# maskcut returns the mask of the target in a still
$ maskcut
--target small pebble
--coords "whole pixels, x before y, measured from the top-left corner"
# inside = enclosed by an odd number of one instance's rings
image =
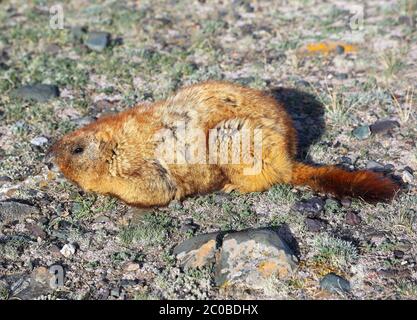
[[[47,144],[48,143],[48,139],[42,136],[38,136],[40,137],[36,137],[32,139],[31,139],[30,143],[33,145],[38,146],[43,146]]]
[[[63,256],[67,258],[75,254],[76,250],[75,246],[72,244],[65,244],[60,251]]]
[[[371,160],[370,162],[369,160],[366,166],[366,169],[370,170],[379,171],[384,171],[384,165],[381,164],[375,161]]]
[[[405,183],[412,184],[414,179],[413,174],[412,175],[409,171],[405,170],[404,170],[401,175],[402,179]]]
[[[346,214],[345,221],[346,223],[352,226],[357,225],[361,223],[361,219],[359,215],[351,211],[350,211]]]
[[[106,32],[90,32],[87,34],[87,38],[84,43],[89,49],[96,51],[103,51],[110,43],[110,34]]]
[[[348,164],[352,164],[352,160],[351,158],[346,156],[342,156],[341,158],[340,156],[340,162]]]
[[[8,183],[13,181],[10,177],[6,176],[0,176],[0,186],[3,184]]]
[[[394,165],[390,164],[386,164],[384,167],[384,171],[389,172],[393,171],[395,169]]]
[[[358,127],[352,131],[353,136],[360,140],[363,140],[369,138],[371,135],[371,131],[369,126],[365,125],[366,126],[362,126]]]
[[[323,210],[324,206],[324,202],[321,198],[315,197],[310,199],[297,202],[294,206],[295,210],[300,212],[306,214],[311,217],[315,217],[319,215],[319,213]]]
[[[393,129],[400,126],[401,125],[397,122],[399,121],[389,120],[382,120],[376,122],[370,126],[370,131],[371,129],[372,134],[379,134]]]
[[[341,202],[342,206],[346,208],[350,208],[352,203],[352,200],[348,198],[345,198],[341,200]]]
[[[339,54],[343,54],[345,52],[345,48],[343,46],[339,45],[337,45],[336,48],[336,53]]]
[[[305,221],[308,231],[313,232],[318,232],[326,227],[326,223],[320,219],[306,218]]]
[[[404,256],[404,252],[400,250],[394,250],[394,257],[397,259],[402,259]]]
[[[347,293],[351,291],[351,287],[349,281],[340,276],[333,273],[329,273],[320,280],[320,288],[323,290],[333,293]]]
[[[337,73],[339,74],[335,74],[335,78],[339,80],[344,80],[348,79],[348,74],[344,73]]]

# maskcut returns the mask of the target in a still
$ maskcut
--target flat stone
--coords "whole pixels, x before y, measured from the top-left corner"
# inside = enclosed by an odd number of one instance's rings
[[[386,164],[384,167],[384,171],[389,172],[393,171],[395,169],[394,165],[390,164]]]
[[[0,176],[0,186],[6,183],[8,183],[13,181],[10,177],[6,176]]]
[[[366,238],[369,239],[369,242],[374,245],[378,247],[379,246],[387,240],[387,237],[385,233],[384,232],[374,231],[376,232],[372,232],[367,235]]]
[[[0,203],[0,224],[5,224],[9,223],[13,221],[23,221],[27,217],[33,214],[39,214],[39,209],[31,205],[15,201],[4,201]]]
[[[363,126],[358,127],[352,131],[353,136],[360,140],[363,140],[369,138],[371,135],[371,131],[369,126],[367,125]]]
[[[405,253],[401,250],[394,250],[394,252],[393,253],[395,258],[397,259],[401,259],[403,258]]]
[[[55,98],[59,96],[59,90],[56,85],[40,84],[34,84],[32,85],[26,85],[21,87],[17,89],[12,93],[12,97],[18,98],[29,101],[45,102],[51,99]]]
[[[198,235],[184,241],[178,245],[174,248],[173,253],[176,257],[182,267],[186,269],[189,268],[200,268],[210,264],[215,261],[215,254],[219,246],[219,244],[223,235],[221,232],[215,232],[211,233]]]
[[[414,180],[414,178],[413,174],[406,170],[404,170],[401,175],[402,179],[405,183],[412,184]]]
[[[61,253],[64,257],[68,258],[75,254],[76,250],[75,246],[72,244],[65,244],[60,251]]]
[[[324,206],[324,202],[321,198],[317,197],[313,197],[313,198],[307,200],[303,200],[298,202],[294,204],[294,209],[299,212],[307,215],[311,217],[317,217],[323,210]]]
[[[249,288],[256,289],[260,289],[264,287],[273,276],[282,279],[289,277],[297,266],[298,260],[294,252],[276,230],[270,229],[252,229],[227,234],[224,238],[221,250],[216,259],[216,266],[215,281],[218,286],[242,285]]]
[[[346,223],[353,226],[361,223],[361,219],[359,215],[351,211],[350,211],[346,213],[345,221]]]
[[[74,26],[72,27],[71,28],[71,36],[72,40],[77,41],[81,41],[87,32],[87,28],[82,26]]]
[[[140,265],[137,263],[132,262],[128,262],[124,268],[124,270],[128,272],[132,272],[136,271],[140,269]]]
[[[339,80],[344,80],[348,79],[348,74],[346,73],[337,73],[336,75],[335,73],[335,78]]]
[[[39,137],[36,137],[32,139],[31,139],[30,143],[33,145],[38,146],[43,146],[47,144],[48,143],[48,139],[47,138],[42,136],[37,136]]]
[[[180,228],[180,231],[184,233],[195,233],[199,228],[199,226],[198,225],[193,223],[189,224],[185,223],[186,224],[182,224]]]
[[[382,121],[377,121],[369,127],[372,133],[373,134],[379,134],[393,129],[400,126],[399,122],[394,120],[380,120]]]
[[[39,226],[35,224],[26,224],[26,226],[25,226],[29,233],[35,237],[36,238],[38,238],[45,239],[47,235],[45,231]]]
[[[343,198],[341,201],[342,206],[345,208],[350,208],[352,203],[352,200],[348,198]]]
[[[372,160],[370,162],[369,160],[366,166],[366,169],[376,171],[381,172],[385,170],[385,166],[382,164]]]
[[[333,273],[329,273],[320,280],[320,288],[331,293],[347,293],[351,291],[351,289],[350,282],[342,277]]]
[[[42,266],[34,269],[31,274],[26,274],[14,275],[6,276],[3,280],[9,285],[10,291],[10,297],[13,299],[27,300],[31,300],[36,299],[42,296],[46,296],[52,292],[54,288],[51,286],[51,282],[53,275],[48,268]]]
[[[337,45],[335,49],[336,53],[338,54],[342,54],[346,51],[345,50],[344,46],[340,45]]]
[[[326,227],[326,223],[323,221],[319,219],[310,218],[306,218],[305,221],[306,226],[309,232],[318,232],[322,230]]]
[[[399,24],[403,24],[409,26],[409,27],[413,27],[415,23],[414,17],[410,15],[411,16],[405,15],[400,15],[398,19]]]
[[[89,49],[96,51],[103,51],[110,43],[110,33],[106,32],[89,32],[86,39],[84,43]]]

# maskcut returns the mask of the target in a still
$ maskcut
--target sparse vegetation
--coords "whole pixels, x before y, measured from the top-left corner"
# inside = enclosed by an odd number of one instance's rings
[[[324,234],[316,237],[314,241],[314,249],[316,253],[313,259],[322,264],[327,264],[331,266],[342,270],[346,268],[358,258],[358,252],[355,246],[351,242],[343,240]]]
[[[39,266],[62,265],[65,270],[65,289],[55,295],[64,299],[121,299],[114,290],[120,287],[128,299],[208,299],[238,299],[243,292],[221,291],[213,283],[213,269],[181,270],[171,250],[175,245],[198,234],[224,230],[286,225],[296,240],[300,253],[300,268],[289,281],[274,280],[263,290],[247,293],[249,298],[313,299],[322,297],[317,279],[329,272],[337,272],[347,278],[373,279],[375,286],[365,285],[366,281],[352,281],[354,299],[416,299],[415,262],[417,219],[416,176],[417,166],[417,116],[415,83],[417,32],[411,18],[416,16],[415,1],[401,1],[395,5],[374,1],[368,3],[363,25],[351,28],[352,10],[339,1],[289,1],[273,4],[269,1],[191,1],[185,2],[149,1],[62,1],[65,18],[64,29],[54,29],[49,26],[51,1],[33,1],[13,0],[0,3],[0,184],[0,201],[17,199],[39,208],[39,213],[5,223],[0,221],[0,300],[17,296],[18,288],[10,288],[3,278],[19,283]],[[391,203],[371,205],[358,200],[342,204],[339,200],[327,201],[317,218],[295,210],[296,202],[317,196],[306,188],[294,188],[288,185],[276,185],[264,192],[244,195],[215,193],[193,196],[167,208],[153,208],[143,216],[133,214],[131,209],[114,198],[88,194],[50,170],[45,160],[47,150],[60,136],[105,114],[130,108],[139,102],[165,98],[178,87],[206,80],[229,80],[253,87],[278,91],[277,98],[283,98],[292,116],[299,135],[300,160],[322,164],[341,164],[352,169],[365,168],[371,160],[393,167],[384,173],[402,178],[406,169],[409,183],[404,183],[402,194]],[[60,96],[43,102],[27,101],[13,95],[20,86],[37,83],[54,84],[59,86]],[[329,40],[342,40],[358,46],[357,52],[339,51],[308,55],[301,54],[298,50],[308,44]],[[398,120],[401,126],[358,140],[350,133],[358,126],[368,126],[385,119]],[[111,33],[110,44],[101,51],[90,50],[84,43],[89,31],[103,31]],[[323,220],[326,227],[314,232],[306,228],[306,218]],[[356,225],[349,224],[346,218],[351,210],[363,219]],[[60,251],[68,243],[74,244],[75,253],[65,258]],[[194,230],[182,228],[191,217],[198,228]],[[32,144],[32,139],[41,137],[47,140],[44,145]],[[54,299],[55,293],[47,296],[35,291],[41,298]],[[282,87],[295,89],[287,93]],[[325,201],[329,196],[318,195]]]
[[[132,226],[128,227],[121,232],[120,237],[123,243],[128,245],[136,242],[142,245],[158,245],[162,244],[166,240],[170,230],[173,226],[172,223],[172,219],[167,216],[163,214],[146,214],[143,219],[143,221],[136,226]]]

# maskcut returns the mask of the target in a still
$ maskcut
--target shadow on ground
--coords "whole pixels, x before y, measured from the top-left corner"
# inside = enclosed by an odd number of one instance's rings
[[[298,152],[297,157],[304,162],[311,162],[308,156],[308,152],[311,145],[319,141],[325,130],[324,112],[324,108],[320,102],[311,94],[292,88],[277,87],[269,90],[269,91],[279,103],[282,103],[293,120],[295,128],[297,132],[298,142]]]

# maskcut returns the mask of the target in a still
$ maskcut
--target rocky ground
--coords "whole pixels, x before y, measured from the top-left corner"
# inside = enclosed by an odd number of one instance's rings
[[[417,299],[417,195],[416,106],[417,52],[416,7],[413,1],[368,0],[364,7],[351,1],[93,1],[74,0],[63,4],[63,26],[57,29],[59,7],[50,8],[56,1],[13,1],[0,2],[0,299],[206,299],[210,298],[301,299]],[[115,199],[85,193],[49,169],[44,159],[46,150],[59,136],[104,114],[126,109],[143,100],[152,101],[163,98],[181,86],[209,79],[225,79],[268,90],[287,105],[299,133],[301,159],[310,162],[336,164],[352,169],[366,168],[384,172],[403,184],[403,193],[391,204],[370,205],[359,201],[340,201],[300,188],[277,186],[266,192],[243,195],[218,193],[194,197],[146,212],[129,208]]]

